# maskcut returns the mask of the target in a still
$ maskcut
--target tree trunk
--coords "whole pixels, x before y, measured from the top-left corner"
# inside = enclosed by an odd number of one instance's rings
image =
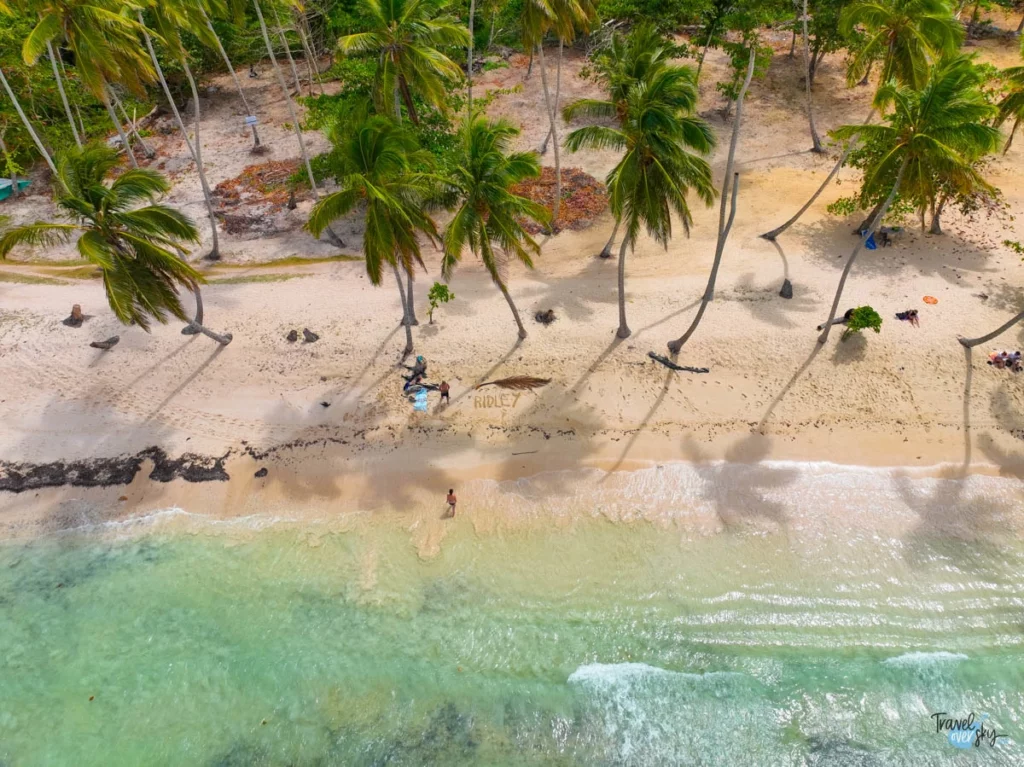
[[[109,86],[105,85],[103,87],[102,100],[109,117],[114,125],[133,168],[139,168],[138,164],[131,147],[125,134],[121,123],[115,113],[111,103]]]
[[[324,95],[324,91],[323,84],[319,76],[319,63],[316,61],[304,30],[304,18],[297,9],[292,8],[292,16],[295,30],[299,38],[304,51],[308,73],[310,78],[309,83],[309,93],[311,97],[314,95],[314,81],[318,84],[322,95]]]
[[[405,291],[397,265],[392,264],[399,291],[399,293],[403,309],[403,319],[401,324],[405,327],[406,339],[406,346],[403,354],[407,355],[413,352],[414,347],[410,324],[408,320],[408,309]]]
[[[82,141],[76,126],[74,119],[57,63],[57,59],[53,47],[52,42],[47,42],[47,49],[53,72],[58,89],[65,112],[70,125],[75,143],[78,148],[82,148]]]
[[[210,253],[205,257],[210,260],[220,260],[217,221],[213,204],[211,191],[207,181],[201,152],[199,96],[194,78],[187,62],[186,54],[181,54],[180,61],[189,84],[194,104],[194,157],[210,219],[213,244]]]
[[[508,304],[515,320],[518,330],[518,338],[521,340],[526,338],[528,334],[522,323],[519,313],[512,299],[506,286],[502,283],[498,283],[499,288]]]
[[[716,26],[718,24],[712,26],[709,30],[708,36],[704,46],[703,47],[699,60],[695,78],[698,82],[701,73],[706,54],[711,44]]]
[[[624,339],[631,335],[631,331],[627,324],[625,306],[625,266],[626,254],[629,243],[629,236],[623,238],[620,248],[619,254],[618,273],[618,297],[619,319],[619,326],[616,334],[618,338]]]
[[[556,72],[555,97],[554,102],[554,112],[557,118],[559,112],[561,76],[563,52],[563,41],[559,38],[559,45]],[[543,155],[547,152],[549,140],[552,138],[552,130],[549,129],[540,148],[540,154]]]
[[[184,68],[189,80],[195,106],[195,145],[190,141],[188,132],[169,88],[150,37],[143,24],[143,38],[162,89],[167,99],[176,123],[181,132],[190,155],[196,165],[211,225],[213,246],[209,257],[214,260],[219,259],[219,243],[217,229],[217,221],[211,193],[206,177],[201,157],[199,126],[199,103],[198,94],[190,71],[185,63]],[[140,12],[137,19],[142,26],[142,17]],[[201,313],[198,321],[201,325]],[[184,56],[181,57],[184,65]]]
[[[1024,16],[1022,16],[1022,18],[1016,30],[1016,35],[1021,35],[1024,30]]]
[[[803,0],[802,30],[804,47],[805,81],[808,115],[812,144],[812,152],[819,154],[824,152],[815,126],[811,82],[810,52],[808,39],[807,0]]]
[[[795,56],[795,47],[797,35],[797,31],[795,25],[792,32],[791,43],[791,47],[788,56],[792,60]]]
[[[312,195],[315,201],[319,201],[320,197],[303,137],[297,113],[272,47],[267,27],[260,7],[259,0],[253,0],[265,45],[279,84],[282,89],[300,149],[301,155],[308,174]],[[327,231],[335,240],[340,241],[328,226]]]
[[[203,305],[201,293],[198,283],[193,282],[192,289],[196,302],[196,312],[195,319],[181,331],[183,335],[191,335],[202,334],[214,340],[223,346],[228,345],[233,339],[232,333],[219,334],[207,328],[202,324],[203,318]]]
[[[10,86],[3,72],[2,68],[0,68],[0,82],[8,98],[13,105],[20,119],[49,168],[55,179],[60,183],[56,167],[52,158],[41,141],[38,135],[28,120],[26,115]]]
[[[137,141],[142,148],[146,158],[151,160],[156,156],[156,152],[146,143],[138,131],[133,118],[129,116],[123,104],[112,89],[111,94],[113,103],[120,112],[124,120],[130,127],[129,135],[134,135]]]
[[[611,236],[602,250],[599,254],[601,258],[610,258],[613,246],[620,224],[619,219],[616,219]]]
[[[535,51],[531,50],[530,55],[528,62],[528,67],[527,72],[524,77],[524,80],[528,80],[531,76],[534,59],[534,52]]]
[[[943,233],[940,220],[943,209],[947,201],[947,196],[942,196],[933,210],[929,233],[935,235],[942,235]]]
[[[413,270],[407,271],[407,314],[409,324],[415,326],[419,324],[415,314],[414,293],[414,279]]]
[[[834,319],[835,320],[845,283],[857,256],[867,240],[883,219],[885,214],[897,195],[909,160],[909,154],[901,164],[893,187],[865,234],[860,237],[843,270],[837,289],[828,319],[818,340],[821,345],[827,341]]]
[[[277,25],[278,36],[279,36],[295,82],[296,91],[296,95],[301,96],[301,84],[297,69],[293,58],[291,54],[290,47],[283,27],[280,18],[277,6],[273,5],[272,7]]]
[[[254,116],[244,93],[242,85],[223,45],[210,20],[206,15],[205,10],[201,9],[205,19],[208,28],[216,42],[218,50],[227,68],[231,75],[244,107],[246,111],[246,116]],[[251,125],[254,142],[254,148],[258,148],[261,144],[256,124]]]
[[[74,102],[73,106],[77,119],[78,131],[80,136],[85,137],[86,133],[84,122],[78,104]],[[68,78],[66,69],[63,61],[59,55],[56,58],[63,78],[66,82]]]
[[[555,194],[553,205],[551,226],[553,231],[557,231],[557,223],[560,207],[561,187],[560,164],[560,152],[555,113],[552,108],[552,104],[549,90],[543,44],[539,44],[537,48],[546,108],[547,108],[553,137],[556,183]]]
[[[1000,335],[1024,319],[1024,310],[1000,327],[988,334],[974,339],[968,339],[958,336],[958,341],[967,348],[972,348],[992,340]]]
[[[837,162],[824,181],[806,203],[790,219],[780,226],[760,236],[769,240],[774,240],[781,234],[793,225],[804,214],[831,182],[845,164],[856,145],[859,136],[853,136]],[[864,124],[869,124],[874,114],[873,108]]]
[[[876,205],[856,229],[856,233],[860,233],[866,231],[874,232],[874,227],[872,227],[872,223],[876,218],[884,203],[883,201],[876,204]]]
[[[468,23],[469,35],[469,41],[467,59],[467,131],[472,120],[472,103],[473,99],[472,92],[473,66],[474,18],[476,5],[475,0],[470,0],[469,19]]]
[[[742,86],[736,100],[736,111],[721,194],[718,236],[713,264],[699,310],[690,326],[681,337],[669,343],[668,347],[671,353],[677,354],[695,331],[706,309],[707,304],[714,299],[714,290],[726,242],[734,220],[736,209],[738,174],[733,173],[734,161],[741,127],[743,102],[753,76],[756,60],[756,46],[751,44],[747,72]],[[728,220],[726,222],[726,207],[730,193],[730,180],[732,183],[731,208]]]
[[[409,114],[410,121],[417,127],[420,123],[419,118],[413,102],[409,88],[404,76],[399,75],[398,79],[398,83],[402,98]]]
[[[492,11],[492,15],[489,34],[488,45],[488,52],[492,49],[493,45],[493,41],[495,32],[495,24],[496,20],[497,10]],[[1022,26],[1024,26],[1024,20],[1022,20]]]
[[[868,66],[862,79],[858,83],[858,85],[863,86],[868,85],[870,78],[871,71],[873,67],[873,61],[869,61]]]

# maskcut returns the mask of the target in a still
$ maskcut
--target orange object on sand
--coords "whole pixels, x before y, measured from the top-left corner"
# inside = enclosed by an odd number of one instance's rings
[[[923,301],[928,304],[933,305],[938,303],[938,299],[932,296],[924,296]]]

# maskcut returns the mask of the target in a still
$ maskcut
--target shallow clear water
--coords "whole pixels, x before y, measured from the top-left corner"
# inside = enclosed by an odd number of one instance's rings
[[[771,507],[771,525],[726,524],[714,534],[678,519],[611,523],[604,515],[577,515],[569,523],[479,530],[467,514],[447,524],[437,555],[421,559],[406,519],[389,515],[351,525],[344,533],[327,525],[277,526],[239,534],[190,525],[187,532],[160,527],[116,539],[109,529],[0,546],[0,763],[7,765],[368,765],[373,764],[748,765],[1024,764],[1024,546],[1016,539],[957,540],[923,526],[877,531],[927,499],[946,499],[955,506],[935,515],[977,515],[979,506],[1015,509],[1021,485],[982,477],[954,489],[937,480],[903,479],[903,507],[896,507],[891,473],[832,476],[818,471],[789,483],[788,504],[781,512],[766,492],[750,498],[751,469],[717,469],[722,496],[701,501],[697,493],[665,502],[663,482],[681,493],[694,469],[657,481],[639,474],[618,481],[642,485],[647,502],[701,514],[702,505],[720,503],[760,520]],[[973,711],[1006,738],[961,753],[935,731],[934,712],[963,716]],[[518,483],[489,488],[488,508],[544,504],[540,488],[548,488],[560,514],[578,486]],[[834,506],[853,497],[876,499],[878,508],[835,514]]]

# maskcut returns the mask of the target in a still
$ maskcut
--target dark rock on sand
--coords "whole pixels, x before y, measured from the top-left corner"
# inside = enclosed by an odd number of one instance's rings
[[[95,341],[90,343],[90,347],[103,350],[109,350],[119,343],[119,336],[114,336],[102,341]]]
[[[258,478],[262,478],[268,476],[268,468],[264,467],[259,469],[259,470],[255,472],[254,477]]]
[[[298,335],[297,330],[293,329],[287,334],[286,339],[289,342],[293,342],[297,341]]]
[[[86,318],[83,314],[79,304],[74,304],[72,308],[70,316],[63,320],[62,322],[65,326],[77,328],[81,326]]]
[[[311,331],[307,328],[303,328],[303,334],[304,340],[308,343],[316,342],[319,339],[319,335]]]
[[[789,279],[785,279],[779,294],[782,298],[787,299],[793,299],[793,289],[791,281]]]

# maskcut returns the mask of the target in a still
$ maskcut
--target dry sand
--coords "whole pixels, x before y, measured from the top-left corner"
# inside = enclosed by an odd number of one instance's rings
[[[711,368],[707,375],[670,372],[646,358],[687,327],[703,291],[714,248],[717,209],[696,208],[691,238],[679,228],[667,252],[643,236],[627,263],[629,340],[616,341],[616,262],[595,257],[612,229],[608,215],[584,232],[566,232],[545,241],[535,271],[513,266],[509,286],[531,333],[521,344],[504,300],[470,256],[450,283],[457,297],[427,322],[426,288],[439,276],[439,255],[427,248],[428,274],[417,277],[416,349],[430,361],[430,379],[452,383],[452,405],[419,415],[401,395],[397,364],[404,340],[395,285],[371,286],[361,263],[341,261],[293,267],[253,265],[287,256],[327,256],[338,250],[300,231],[308,202],[291,214],[290,232],[260,239],[222,238],[225,262],[241,266],[212,273],[234,279],[204,288],[207,324],[235,336],[226,349],[171,325],[146,333],[117,324],[96,280],[75,280],[35,265],[0,266],[0,273],[31,281],[41,275],[60,284],[0,281],[0,460],[32,463],[111,456],[159,445],[171,454],[225,455],[230,483],[153,482],[145,466],[129,488],[65,488],[0,496],[0,526],[7,534],[63,527],[174,505],[222,516],[398,507],[477,477],[509,479],[555,468],[587,466],[617,469],[674,461],[793,459],[871,465],[932,467],[939,472],[980,471],[1024,479],[1024,377],[986,366],[987,347],[966,355],[955,335],[978,335],[999,325],[1024,304],[1023,263],[1001,241],[1024,240],[1024,227],[1010,214],[1024,209],[1020,144],[992,164],[991,178],[1005,193],[1009,214],[966,218],[948,211],[944,236],[923,236],[913,225],[889,248],[863,253],[847,285],[841,308],[871,303],[886,319],[881,333],[818,345],[814,326],[825,319],[844,260],[854,244],[851,221],[827,215],[826,203],[856,189],[856,175],[849,170],[776,246],[757,236],[787,218],[819,184],[835,160],[810,154],[798,60],[788,59],[788,37],[779,35],[771,71],[748,95],[737,161],[741,179],[739,208],[712,305],[679,362]],[[240,104],[223,77],[204,107],[204,151],[214,185],[251,164]],[[523,125],[520,147],[536,148],[546,132],[538,73],[524,83],[525,60],[480,75],[476,92],[524,84],[521,92],[496,97],[489,111]],[[814,86],[819,131],[864,119],[870,91],[843,86],[841,58],[829,57]],[[280,127],[287,118],[266,74],[249,83],[275,160],[296,156],[294,136]],[[722,119],[713,84],[724,72],[724,58],[711,55],[702,103],[724,146],[733,123]],[[473,385],[513,374],[553,378],[548,387],[516,397]],[[179,177],[172,198],[205,224],[195,174],[166,160]],[[564,67],[563,102],[599,90],[578,77],[583,57],[571,54]],[[617,158],[610,153],[563,154],[562,162],[603,178]],[[5,208],[19,221],[50,216],[46,201],[37,195]],[[975,49],[1003,65],[1012,60],[1013,44],[987,40]],[[93,316],[78,330],[60,324],[74,302]],[[338,225],[351,254],[360,248],[358,219]],[[307,327],[321,334],[317,344],[287,343],[287,331]],[[90,349],[87,342],[119,333],[122,342],[109,354]],[[920,308],[921,329],[894,320],[895,311]],[[998,340],[999,349],[1024,347],[1024,326]],[[181,139],[160,140],[162,157],[184,155]],[[531,320],[537,310],[555,309],[558,320],[547,328]],[[67,259],[73,251],[18,254],[19,258]],[[795,285],[792,301],[777,296],[786,275]],[[726,161],[723,147],[712,161],[718,179]],[[326,146],[322,137],[307,134],[314,152]]]

